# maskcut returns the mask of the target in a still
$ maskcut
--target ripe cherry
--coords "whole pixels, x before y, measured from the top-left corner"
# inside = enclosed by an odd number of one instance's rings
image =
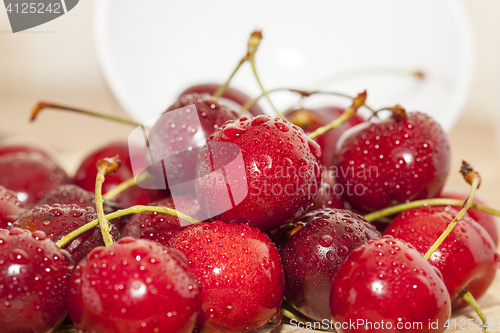
[[[16,153],[5,155],[0,157],[0,184],[17,193],[18,199],[24,203],[27,208],[31,207],[44,197],[48,192],[61,185],[70,183],[70,180],[63,169],[50,159],[43,156],[37,153]]]
[[[97,173],[96,163],[101,159],[118,155],[123,165],[114,173],[107,176],[106,181],[103,186],[103,193],[105,193],[122,182],[132,177],[133,175],[128,142],[124,141],[119,141],[111,143],[99,148],[88,155],[81,163],[74,177],[74,183],[84,189],[91,192],[95,192],[95,184]]]
[[[245,225],[227,224],[221,221],[201,223],[189,226],[171,240],[171,246],[187,255],[188,263],[201,286],[202,309],[200,315],[199,327],[204,332],[232,332],[255,331],[269,323],[275,325],[281,322],[281,302],[283,297],[284,287],[283,271],[278,251],[267,235],[254,228]]]
[[[285,298],[293,307],[309,318],[319,321],[330,318],[330,305],[331,279],[347,256],[352,250],[371,239],[380,238],[381,234],[360,215],[342,209],[322,209],[312,211],[302,216],[294,226],[293,235],[279,247],[285,274]]]
[[[444,326],[451,313],[450,297],[437,269],[424,259],[416,249],[404,241],[385,236],[385,237],[369,241],[351,252],[340,267],[332,280],[332,288],[330,300],[331,314],[338,332],[382,332],[393,331],[416,332],[441,332],[445,330]],[[437,327],[430,326],[432,322]]]
[[[219,98],[220,103],[226,104],[236,110],[233,106],[243,106],[246,102],[250,100],[250,96],[235,88],[228,87],[225,91],[221,98]],[[192,86],[182,92],[179,96],[196,93],[201,94],[207,93],[212,95],[223,85],[214,83],[206,83]],[[265,114],[261,107],[256,103],[250,108],[249,107],[249,112],[254,116]],[[228,100],[233,103],[230,104],[226,101]],[[238,105],[233,105],[236,103]]]
[[[174,332],[187,333],[192,331],[195,324],[200,303],[200,292],[198,283],[186,263],[185,256],[178,251],[148,240],[138,240],[130,237],[126,237],[109,246],[94,248],[88,256],[77,265],[70,279],[68,301],[69,316],[78,330],[98,333],[105,332]]]
[[[300,217],[314,200],[320,183],[321,172],[318,161],[321,155],[321,150],[318,144],[306,136],[302,129],[282,119],[262,115],[254,118],[243,117],[236,121],[227,122],[212,135],[198,157],[197,199],[209,216],[214,216],[226,222],[245,223],[265,231],[271,230],[292,219]]]
[[[309,210],[312,210],[328,208],[334,208],[343,209],[346,207],[341,195],[342,193],[342,187],[338,186],[332,174],[324,169],[321,176],[321,183],[316,196]]]
[[[431,198],[435,197],[444,185],[450,166],[450,147],[447,136],[437,122],[427,115],[419,112],[406,113],[401,107],[395,107],[391,118],[378,122],[362,124],[353,128],[340,139],[338,149],[334,158],[337,174],[337,182],[345,188],[344,197],[354,208],[364,211],[378,210],[396,204],[412,200]]]
[[[125,190],[116,196],[115,200],[124,207],[130,207],[136,205],[146,205],[152,202],[160,200],[169,197],[169,192],[165,190],[161,190],[151,189],[146,188],[135,185]],[[105,203],[108,201],[106,199]]]
[[[18,199],[16,193],[8,189],[3,186],[0,186],[0,229],[6,229],[10,228],[17,218],[25,211],[23,202]]]
[[[496,269],[500,267],[500,256],[496,251],[494,243],[485,229],[466,214],[430,258],[429,262],[440,270],[451,299],[454,300],[466,286],[476,299],[482,296],[491,284],[496,273]],[[398,215],[390,224],[384,233],[399,238],[411,244],[423,255],[434,243],[457,214],[459,210],[455,208],[444,206],[437,207],[422,207],[409,210]],[[453,307],[461,307],[466,304],[460,300]]]
[[[63,237],[87,223],[98,218],[93,207],[82,208],[76,205],[65,205],[55,204],[51,206],[45,205],[36,207],[20,216],[14,224],[14,226],[32,231],[41,230],[54,242],[60,241]],[[65,248],[72,256],[75,263],[85,258],[89,251],[95,247],[104,245],[102,234],[98,228],[94,228],[84,233],[69,243]],[[113,227],[112,234],[115,239],[119,239],[120,235],[117,229]]]
[[[66,316],[67,308],[66,304],[67,286],[73,267],[73,263],[69,254],[64,250],[59,249],[42,231],[31,232],[13,227],[10,231],[0,228],[0,320],[3,332],[50,332],[56,329]]]
[[[191,116],[188,111],[174,123],[171,117],[167,116],[160,117],[149,134],[149,142],[152,156],[164,159],[165,168],[173,178],[169,178],[168,182],[185,184],[183,189],[177,189],[175,194],[179,194],[179,190],[183,190],[181,194],[188,195],[194,195],[194,180],[196,176],[196,166],[198,154],[205,141],[197,139],[202,131],[206,139],[218,128],[222,126],[226,121],[238,119],[238,114],[230,108],[219,103],[218,99],[208,94],[198,94],[194,93],[181,96],[174,104],[170,106],[164,114],[183,107],[195,106],[200,123],[190,122]],[[162,165],[156,163],[147,170],[162,182],[165,178]]]
[[[134,214],[128,223],[123,229],[122,236],[130,236],[136,238],[143,238],[158,242],[164,245],[168,245],[169,240],[185,228],[190,223],[176,217],[170,215],[153,212],[145,212],[147,213]],[[150,206],[156,206],[172,208],[196,219],[200,219],[200,207],[196,199],[189,197],[176,197],[174,206],[174,199],[167,198],[147,204]]]

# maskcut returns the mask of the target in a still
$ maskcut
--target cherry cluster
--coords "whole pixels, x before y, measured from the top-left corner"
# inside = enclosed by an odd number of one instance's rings
[[[452,310],[470,305],[478,312],[486,331],[489,327],[475,300],[487,291],[499,266],[498,233],[493,216],[482,211],[498,214],[472,198],[480,183],[479,175],[466,163],[461,170],[471,187],[471,195],[450,191],[443,187],[450,169],[451,148],[446,134],[432,118],[421,112],[408,112],[400,106],[373,111],[374,119],[387,112],[387,119],[366,120],[355,112],[366,104],[366,91],[351,99],[353,104],[346,110],[330,105],[315,109],[297,108],[273,116],[265,115],[257,100],[225,84],[196,85],[183,92],[167,112],[195,105],[207,143],[196,154],[176,155],[168,138],[174,125],[162,117],[149,132],[156,154],[174,157],[170,170],[195,181],[189,184],[194,192],[174,197],[169,189],[151,189],[133,181],[135,163],[126,141],[107,144],[86,157],[71,179],[50,153],[37,147],[21,144],[0,146],[0,321],[5,332],[52,332],[68,317],[79,332],[254,332],[268,325],[277,326],[284,320],[311,325],[328,322],[339,332],[443,332]],[[224,166],[214,157],[227,155],[226,144],[238,146],[242,167],[219,172]],[[254,55],[262,37],[258,31],[250,37],[248,52],[237,67],[249,60],[256,74]],[[148,177],[140,181],[154,183],[164,170],[151,168]],[[35,114],[45,107],[64,108],[46,102],[35,110]],[[190,127],[181,126],[178,135],[189,135]],[[305,98],[313,93],[294,90]],[[195,163],[196,170],[181,168]],[[263,95],[270,100],[270,93],[263,89]],[[229,191],[232,205],[226,204]]]

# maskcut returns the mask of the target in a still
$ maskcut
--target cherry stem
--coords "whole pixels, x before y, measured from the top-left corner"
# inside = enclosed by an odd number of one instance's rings
[[[111,235],[111,227],[108,220],[105,217],[103,208],[102,185],[104,183],[106,175],[113,173],[121,166],[121,162],[119,156],[112,158],[106,158],[98,161],[96,164],[98,170],[96,180],[95,190],[96,206],[97,214],[100,227],[105,245],[108,246],[114,243],[114,241]]]
[[[201,222],[183,213],[177,211],[177,210],[166,207],[150,206],[136,205],[126,209],[118,210],[112,213],[106,215],[103,217],[107,220],[110,220],[124,216],[134,214],[146,212],[153,212],[165,214],[179,218],[193,224],[199,223]],[[55,244],[60,248],[62,248],[74,239],[86,232],[98,226],[99,224],[99,218],[92,221],[73,231],[69,234],[64,237]]]
[[[75,112],[77,113],[89,115],[114,121],[124,123],[130,125],[136,126],[137,127],[142,125],[134,120],[123,118],[118,116],[106,114],[100,112],[90,111],[72,107],[66,106],[61,105],[48,102],[39,102],[33,109],[31,115],[30,121],[34,121],[42,109],[48,108]]]
[[[219,98],[223,96],[236,72],[240,69],[241,65],[252,58],[257,50],[260,44],[261,38],[262,40],[262,35],[261,31],[254,31],[250,36],[247,46],[247,52],[242,58],[226,82],[220,87],[217,90],[213,95],[214,97]]]
[[[471,293],[470,291],[465,291],[461,296],[471,307],[478,315],[482,322],[484,330],[485,333],[491,333],[491,329],[489,327],[488,320],[474,297]]]
[[[130,178],[126,180],[119,184],[114,188],[105,193],[102,197],[106,200],[111,200],[115,198],[120,194],[129,188],[142,182],[146,180],[152,176],[148,173],[146,172],[142,172],[137,178],[133,177]]]
[[[294,313],[283,307],[281,308],[282,314],[283,316],[291,320],[293,319],[294,320],[301,323],[306,324],[307,324],[307,321],[294,314]],[[322,328],[322,331],[333,332],[337,332],[334,330]]]
[[[259,78],[256,68],[254,57],[252,56],[250,59],[251,64],[253,72],[258,83],[264,95],[272,107],[275,112],[276,116],[279,118],[284,118],[284,114],[277,110],[277,109],[272,102],[267,91],[264,88]]]
[[[346,110],[336,119],[330,123],[317,129],[307,136],[311,139],[315,139],[331,130],[336,128],[355,115],[359,107],[363,106],[365,102],[367,95],[365,90],[363,93],[358,94],[358,96],[354,98],[351,106]]]
[[[437,249],[451,232],[458,222],[465,214],[470,207],[474,198],[476,190],[479,188],[481,181],[480,175],[472,169],[470,165],[464,161],[462,163],[462,167],[460,171],[463,175],[465,180],[471,185],[471,189],[470,193],[468,197],[463,204],[462,208],[445,230],[427,252],[424,257],[427,261]]]
[[[372,222],[384,217],[392,215],[414,208],[422,207],[427,206],[463,206],[464,201],[458,199],[444,198],[436,198],[432,199],[428,199],[418,200],[390,207],[374,212],[368,214],[363,217],[369,222]],[[495,215],[500,217],[500,211],[477,203],[472,203],[470,207],[472,209],[476,209],[490,214]]]

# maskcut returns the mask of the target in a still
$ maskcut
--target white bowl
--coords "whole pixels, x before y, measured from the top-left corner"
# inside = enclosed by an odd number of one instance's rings
[[[462,2],[453,0],[400,1],[396,0],[310,1],[289,0],[285,2],[260,0],[244,1],[160,1],[140,2],[136,0],[96,0],[94,30],[98,56],[103,73],[109,85],[123,107],[136,120],[145,121],[159,114],[174,102],[179,93],[191,85],[206,82],[224,82],[246,50],[247,39],[254,29],[262,29],[264,37],[256,56],[258,69],[265,88],[288,87],[306,89],[319,88],[314,84],[327,77],[337,77],[322,84],[320,88],[354,94],[367,88],[369,105],[378,108],[399,103],[411,111],[418,110],[430,114],[448,131],[458,118],[466,100],[473,77],[474,49],[471,27]],[[260,91],[247,63],[234,78],[232,85],[243,90],[252,96],[260,95]],[[421,70],[427,75],[421,82],[413,77],[378,73],[378,68]],[[288,96],[276,95],[274,103],[280,108],[285,108],[295,101]],[[356,70],[359,75],[339,75]],[[261,103],[268,113],[269,105]]]

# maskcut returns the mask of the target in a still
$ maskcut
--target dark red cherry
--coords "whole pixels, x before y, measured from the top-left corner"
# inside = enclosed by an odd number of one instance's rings
[[[237,106],[241,107],[248,101],[250,100],[250,96],[235,88],[227,87],[226,91],[219,100],[223,104],[228,104],[228,106],[233,108]],[[200,94],[207,93],[213,95],[221,86],[221,84],[211,83],[206,83],[192,86],[181,93],[180,96],[188,94],[196,93]],[[249,112],[254,116],[261,115],[265,113],[260,106],[256,102],[250,109],[249,107]],[[232,102],[234,103],[229,104],[228,101]],[[238,105],[234,105],[235,102]]]
[[[237,121],[227,122],[212,135],[198,157],[197,199],[209,216],[214,216],[226,222],[245,223],[265,231],[272,230],[292,219],[300,217],[314,200],[320,183],[321,172],[318,161],[321,155],[321,150],[317,143],[307,137],[302,129],[282,119],[262,115],[254,118],[243,117]]]
[[[124,141],[117,141],[103,146],[89,154],[81,163],[74,177],[74,183],[84,189],[90,192],[95,192],[95,185],[97,173],[96,162],[102,159],[119,155],[122,162],[121,167],[114,173],[106,176],[106,180],[103,185],[102,193],[105,193],[119,184],[124,181],[130,179],[133,175],[128,142]]]
[[[497,225],[494,217],[490,214],[477,209],[469,209],[467,212],[469,216],[485,228],[485,229],[492,238],[496,246],[497,246],[499,242],[499,238]],[[469,194],[465,191],[460,190],[456,189],[452,189],[445,186],[438,196],[438,198],[449,198],[462,200],[466,200]],[[476,196],[475,195],[473,202],[478,204],[487,205],[486,203]]]
[[[221,221],[205,222],[189,226],[171,240],[171,246],[184,253],[187,257],[188,263],[201,286],[202,310],[200,314],[201,318],[198,324],[204,332],[251,332],[256,331],[270,322],[274,325],[279,324],[281,320],[281,305],[284,289],[283,271],[278,251],[267,235],[254,228],[245,225],[227,224]]]
[[[450,147],[447,136],[437,122],[427,115],[419,112],[402,113],[393,115],[390,119],[362,124],[353,128],[340,139],[338,148],[334,160],[334,164],[338,182],[344,189],[344,197],[354,208],[364,211],[378,210],[394,204],[404,203],[409,200],[432,198],[436,196],[443,186],[449,171],[451,154]]]
[[[202,132],[206,140],[217,129],[229,120],[238,119],[238,114],[230,108],[219,103],[218,99],[208,94],[200,94],[194,93],[181,96],[158,120],[152,129],[149,138],[149,142],[152,156],[157,160],[161,158],[167,173],[167,187],[171,188],[173,183],[182,185],[172,190],[177,194],[188,195],[194,195],[194,180],[196,176],[196,166],[198,153],[205,142],[200,135]],[[183,115],[173,119],[170,112],[177,109],[195,105],[197,113],[190,115],[191,110],[187,109]],[[148,170],[157,178],[165,183],[165,176],[161,165],[157,164]],[[197,115],[199,122],[193,120]]]
[[[18,216],[25,212],[24,205],[17,197],[16,193],[0,185],[0,229],[7,229],[11,227],[13,222],[18,218]]]
[[[466,286],[476,299],[480,298],[486,291],[493,281],[496,271],[500,266],[500,256],[496,251],[495,245],[489,235],[483,227],[466,214],[458,223],[454,229],[430,258],[429,262],[441,271],[445,285],[448,289],[451,298],[453,301]],[[437,207],[422,207],[409,210],[398,215],[390,224],[384,233],[399,238],[413,245],[422,255],[426,253],[458,213],[459,209],[450,207],[441,206]],[[454,308],[465,306],[463,299],[454,304]]]
[[[14,226],[32,231],[41,230],[54,242],[60,241],[63,237],[87,223],[97,219],[97,215],[93,207],[82,208],[76,205],[65,205],[55,204],[51,206],[47,205],[36,207],[20,216],[14,224]],[[98,227],[90,230],[81,235],[69,243],[65,248],[72,256],[76,264],[85,257],[88,252],[95,247],[104,245],[103,237]],[[120,234],[116,228],[112,228],[112,236],[116,239],[120,239]]]
[[[16,228],[9,230],[0,229],[0,319],[2,332],[51,332],[57,328],[63,320],[67,313],[66,299],[68,282],[73,268],[73,263],[69,254],[64,250],[59,249],[42,231],[31,232]]]
[[[123,228],[122,237],[129,236],[136,238],[142,238],[152,240],[160,243],[164,245],[168,245],[169,240],[185,228],[190,223],[173,216],[165,214],[153,212],[144,212],[146,213],[135,214],[131,217],[129,223]],[[150,206],[155,206],[171,208],[183,213],[196,219],[200,219],[200,207],[196,199],[189,197],[176,197],[174,205],[174,199],[170,198],[163,199],[147,204]]]
[[[319,128],[328,124],[340,116],[344,111],[344,109],[332,106],[315,109],[298,109],[287,113],[287,120],[304,129],[305,133],[310,133]],[[322,149],[322,155],[320,161],[323,166],[329,171],[332,165],[332,160],[336,150],[337,143],[341,135],[347,130],[359,124],[363,123],[365,119],[356,113],[355,115],[338,127],[315,139]]]
[[[171,332],[188,333],[192,331],[196,322],[197,312],[200,307],[200,291],[198,283],[186,263],[185,256],[178,251],[148,240],[138,240],[130,237],[126,237],[109,246],[96,248],[89,253],[88,257],[81,261],[75,269],[70,279],[68,301],[69,315],[78,331],[99,333],[110,332]]]
[[[5,155],[0,157],[0,184],[17,193],[18,199],[23,202],[27,208],[31,207],[44,197],[48,192],[61,185],[70,183],[70,180],[64,170],[52,160],[37,153],[17,153]]]
[[[446,329],[445,325],[451,314],[450,297],[438,271],[430,263],[425,260],[415,248],[404,241],[385,236],[385,237],[369,241],[351,252],[332,279],[332,290],[330,300],[332,318],[339,333],[358,332],[442,332]]]
[[[341,209],[322,209],[312,211],[304,215],[294,227],[301,229],[296,232],[279,248],[285,275],[285,299],[296,309],[309,318],[318,321],[325,319],[330,320],[330,305],[331,279],[347,256],[352,250],[371,239],[380,238],[381,234],[360,215]]]

